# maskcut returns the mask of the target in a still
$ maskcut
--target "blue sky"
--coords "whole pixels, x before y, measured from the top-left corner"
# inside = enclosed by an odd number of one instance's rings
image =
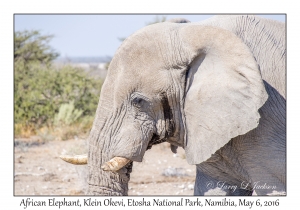
[[[44,35],[55,35],[50,44],[62,57],[66,56],[71,57],[81,56],[79,57],[98,56],[113,56],[115,52],[121,43],[118,38],[126,37],[133,33],[155,19],[157,15],[115,15],[109,14],[111,15],[14,15],[14,23],[15,31],[30,30],[39,30]],[[192,22],[197,22],[211,17],[213,15],[186,15],[178,14],[176,15],[162,14],[158,16],[166,16],[168,19],[180,17],[186,18]],[[261,15],[261,16],[285,22],[285,15]]]

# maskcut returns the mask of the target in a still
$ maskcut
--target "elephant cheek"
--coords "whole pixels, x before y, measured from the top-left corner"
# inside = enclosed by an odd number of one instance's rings
[[[165,137],[166,133],[165,126],[165,120],[161,119],[158,119],[156,127],[158,128],[158,134],[161,138]]]
[[[146,132],[140,125],[137,130],[137,126],[131,126],[129,127],[124,127],[116,137],[117,143],[115,148],[112,154],[112,157],[124,157],[133,161],[140,162],[142,161],[143,157],[148,145],[152,135],[153,135],[152,129],[148,127]]]

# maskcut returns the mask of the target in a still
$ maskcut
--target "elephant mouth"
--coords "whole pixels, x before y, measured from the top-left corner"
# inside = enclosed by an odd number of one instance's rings
[[[115,157],[110,160],[104,163],[101,167],[102,170],[106,171],[110,171],[117,172],[123,174],[130,174],[130,173],[132,170],[133,161],[129,159],[122,157]],[[146,149],[146,150],[151,149],[153,145],[159,144],[166,141],[166,138],[161,139],[157,134],[153,134],[153,135]]]
[[[147,147],[147,150],[151,149],[153,145],[159,144],[165,142],[166,142],[166,138],[162,138],[162,140],[157,134],[153,134],[153,135]]]
[[[107,171],[122,172],[128,176],[128,178],[132,170],[133,162],[132,160],[126,158],[120,157],[115,157],[110,160],[104,163],[101,167],[102,170]],[[87,154],[83,154],[85,155],[78,155],[74,156],[66,155],[61,155],[60,158],[65,161],[72,164],[79,165],[87,164],[88,160]],[[147,150],[151,149],[153,145],[159,144],[165,142],[166,142],[166,138],[160,138],[157,134],[153,134],[153,135],[146,149]]]

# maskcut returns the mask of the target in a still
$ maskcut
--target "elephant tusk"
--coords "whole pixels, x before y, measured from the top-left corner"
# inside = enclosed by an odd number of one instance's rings
[[[113,171],[115,172],[119,170],[129,163],[130,161],[129,159],[121,157],[115,157],[113,158],[107,162],[106,162],[100,167],[105,171]]]
[[[61,155],[60,158],[65,161],[72,164],[78,165],[82,165],[87,164],[88,159],[86,154],[82,155],[77,155],[73,156],[69,155]]]

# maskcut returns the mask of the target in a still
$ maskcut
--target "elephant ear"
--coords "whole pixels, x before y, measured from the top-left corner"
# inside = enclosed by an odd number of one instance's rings
[[[183,33],[184,40],[190,40],[185,42],[189,49],[189,53],[192,57],[189,70],[186,77],[186,93],[184,105],[185,123],[186,128],[185,145],[186,157],[189,164],[198,164],[206,160],[220,148],[233,138],[239,135],[242,135],[257,127],[260,117],[258,110],[265,102],[268,96],[266,92],[260,72],[255,60],[247,46],[234,34],[226,30],[203,27],[193,33],[189,29]],[[203,35],[194,35],[198,33]]]

